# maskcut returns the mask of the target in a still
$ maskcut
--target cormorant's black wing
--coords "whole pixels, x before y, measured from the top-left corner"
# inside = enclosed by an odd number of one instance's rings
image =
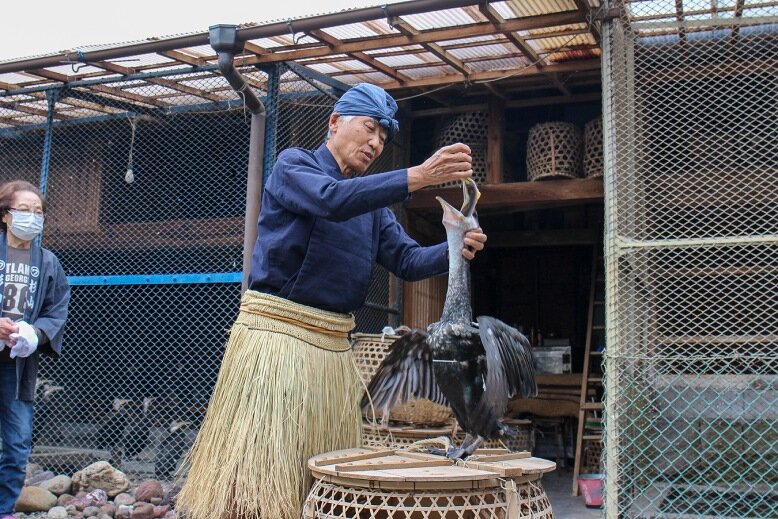
[[[537,395],[534,363],[529,342],[526,337],[515,329],[495,318],[481,315],[477,319],[479,326],[479,334],[486,353],[487,371],[483,400],[493,411],[497,417],[503,416],[506,412],[508,400],[518,394],[525,398]]]
[[[406,402],[410,399],[427,399],[442,405],[446,405],[446,401],[435,380],[432,365],[432,355],[430,347],[427,341],[427,334],[420,330],[413,330],[405,334],[390,345],[389,352],[379,366],[368,387],[369,399],[367,394],[364,395],[361,404],[363,410],[370,410],[370,398],[375,408],[389,410],[397,404]]]

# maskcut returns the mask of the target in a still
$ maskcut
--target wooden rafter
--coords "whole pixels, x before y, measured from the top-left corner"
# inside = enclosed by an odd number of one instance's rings
[[[162,56],[187,64],[195,66],[203,66],[207,64],[207,60],[201,57],[192,56],[183,52],[176,50],[171,50],[169,51],[165,51],[158,53]]]
[[[400,35],[378,36],[351,40],[333,48],[324,45],[301,48],[296,48],[285,52],[276,50],[267,55],[248,57],[242,61],[242,65],[298,60],[321,57],[328,57],[335,53],[347,54],[357,51],[365,51],[407,46],[488,35],[492,34],[497,30],[501,32],[509,32],[542,28],[558,25],[564,25],[580,23],[580,14],[577,10],[559,13],[509,20],[498,26],[486,22],[452,28],[434,29],[420,32],[415,35]]]
[[[528,58],[530,62],[541,68],[545,64],[535,50],[522,38],[517,35],[513,32],[501,33]],[[506,21],[494,8],[491,4],[481,3],[479,6],[481,13],[496,27],[502,26]]]
[[[408,77],[361,51],[356,51],[349,54],[353,58],[383,73],[389,77],[401,83],[410,79]],[[317,39],[332,48],[343,45],[343,42],[323,31],[315,30],[308,33],[311,36]]]
[[[440,44],[433,42],[424,42],[420,44],[430,52],[438,57],[456,70],[466,78],[473,72],[459,59],[447,52]],[[400,18],[394,18],[390,20],[391,25],[405,35],[411,37],[417,36],[422,33]]]
[[[170,104],[153,97],[128,92],[118,88],[109,87],[105,85],[94,85],[89,88],[99,92],[147,105],[153,107],[168,108]]]
[[[499,80],[513,78],[520,78],[543,74],[568,73],[600,69],[600,59],[589,59],[546,66],[542,71],[531,68],[512,70],[495,70],[476,72],[471,73],[468,78],[470,82],[476,83],[480,81]],[[387,89],[404,88],[415,88],[430,87],[463,82],[465,78],[459,74],[452,74],[448,75],[412,80],[402,85],[393,82],[383,83],[381,86]]]

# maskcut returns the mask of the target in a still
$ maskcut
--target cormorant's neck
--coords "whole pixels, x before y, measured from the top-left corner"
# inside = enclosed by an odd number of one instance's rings
[[[468,324],[472,323],[472,314],[470,298],[470,278],[469,263],[462,255],[462,249],[464,245],[464,232],[447,229],[448,254],[449,262],[448,284],[446,297],[443,312],[441,318],[441,322],[462,322]]]

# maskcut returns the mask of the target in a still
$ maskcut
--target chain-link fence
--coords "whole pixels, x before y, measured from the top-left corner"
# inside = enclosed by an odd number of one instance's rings
[[[606,512],[608,517],[778,517],[778,213],[778,6],[773,2],[649,1],[614,3],[623,10],[621,17],[603,24],[604,127],[606,172],[607,349],[606,354]]]
[[[72,296],[62,358],[44,360],[39,374],[32,460],[55,472],[77,471],[92,461],[107,459],[132,476],[170,478],[178,460],[196,434],[216,378],[229,329],[238,311],[242,274],[247,175],[251,115],[244,110],[240,98],[216,72],[209,71],[143,77],[50,90],[11,92],[0,98],[0,126],[0,182],[21,178],[42,186],[50,203],[42,243],[59,257],[71,283]],[[295,73],[282,64],[264,70],[246,69],[241,72],[267,107],[264,167],[268,175],[279,151],[290,146],[314,148],[325,140],[328,116],[340,91]],[[398,316],[396,283],[383,269],[377,269],[366,307],[357,314],[358,331],[375,332]],[[25,125],[2,115],[31,96],[41,99]],[[377,168],[395,166],[398,154],[388,153]],[[46,124],[52,108],[59,110],[56,122]]]

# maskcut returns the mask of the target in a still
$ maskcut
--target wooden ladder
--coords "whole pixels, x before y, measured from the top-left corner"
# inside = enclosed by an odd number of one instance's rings
[[[578,479],[584,460],[584,449],[596,442],[602,442],[602,411],[604,406],[602,400],[603,391],[601,366],[603,353],[598,346],[604,345],[605,331],[605,302],[604,298],[605,278],[602,244],[597,242],[593,248],[588,323],[582,372],[581,388],[572,490],[573,497],[578,495]]]

